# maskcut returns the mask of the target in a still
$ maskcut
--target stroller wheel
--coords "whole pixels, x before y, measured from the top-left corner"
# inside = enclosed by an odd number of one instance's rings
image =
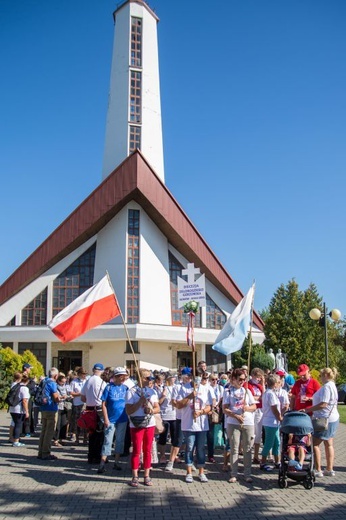
[[[313,480],[309,478],[305,480],[304,479],[303,484],[304,488],[308,490],[312,489],[313,485]]]
[[[288,483],[286,479],[281,477],[278,480],[278,482],[279,488],[284,489],[288,487]]]

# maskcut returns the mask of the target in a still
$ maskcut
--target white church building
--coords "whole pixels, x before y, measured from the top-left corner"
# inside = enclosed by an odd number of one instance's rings
[[[191,364],[191,350],[186,343],[187,314],[178,305],[178,278],[191,262],[206,277],[206,305],[196,314],[195,335],[197,360],[205,359],[210,369],[221,370],[228,366],[224,356],[212,350],[212,344],[227,318],[242,298],[243,294],[165,185],[163,143],[162,135],[156,15],[143,0],[125,0],[114,13],[115,30],[102,182],[51,234],[0,287],[0,343],[20,353],[30,349],[46,368],[57,366],[62,372],[81,365],[89,369],[97,362],[110,366],[124,365],[133,370],[133,359],[123,324],[119,317],[90,331],[76,340],[65,345],[59,342],[47,326],[50,320],[79,295],[102,278],[107,270],[115,290],[139,364],[143,367],[168,369]],[[263,322],[255,311],[253,317],[253,342],[263,342]]]

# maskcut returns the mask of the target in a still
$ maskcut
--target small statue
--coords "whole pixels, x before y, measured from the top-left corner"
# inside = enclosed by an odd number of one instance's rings
[[[275,366],[276,370],[282,370],[286,371],[286,365],[285,358],[285,354],[282,353],[281,349],[278,349],[278,353],[276,354],[275,361]]]
[[[275,356],[273,352],[273,350],[274,349],[270,348],[268,354],[268,355],[272,361],[272,368],[276,367],[275,366]]]

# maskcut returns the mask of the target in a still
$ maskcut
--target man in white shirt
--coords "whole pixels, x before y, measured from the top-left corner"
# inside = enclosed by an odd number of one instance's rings
[[[101,399],[106,383],[101,377],[105,367],[100,363],[96,363],[93,368],[93,374],[86,382],[81,391],[81,398],[84,403],[86,403],[86,410],[96,410],[101,422],[102,412],[102,401]],[[95,463],[99,464],[101,460],[101,451],[104,439],[103,428],[98,429],[94,432],[89,433],[88,457],[88,461],[90,464]]]

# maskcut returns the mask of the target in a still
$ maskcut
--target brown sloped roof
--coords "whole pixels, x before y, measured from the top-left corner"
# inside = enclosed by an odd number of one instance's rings
[[[129,201],[134,200],[142,207],[170,242],[182,255],[195,264],[218,289],[236,305],[244,296],[167,188],[157,176],[139,151],[137,150],[120,164],[62,223],[23,263],[0,287],[0,305],[6,301],[103,228]],[[262,330],[263,322],[257,313],[254,313],[254,323]]]

